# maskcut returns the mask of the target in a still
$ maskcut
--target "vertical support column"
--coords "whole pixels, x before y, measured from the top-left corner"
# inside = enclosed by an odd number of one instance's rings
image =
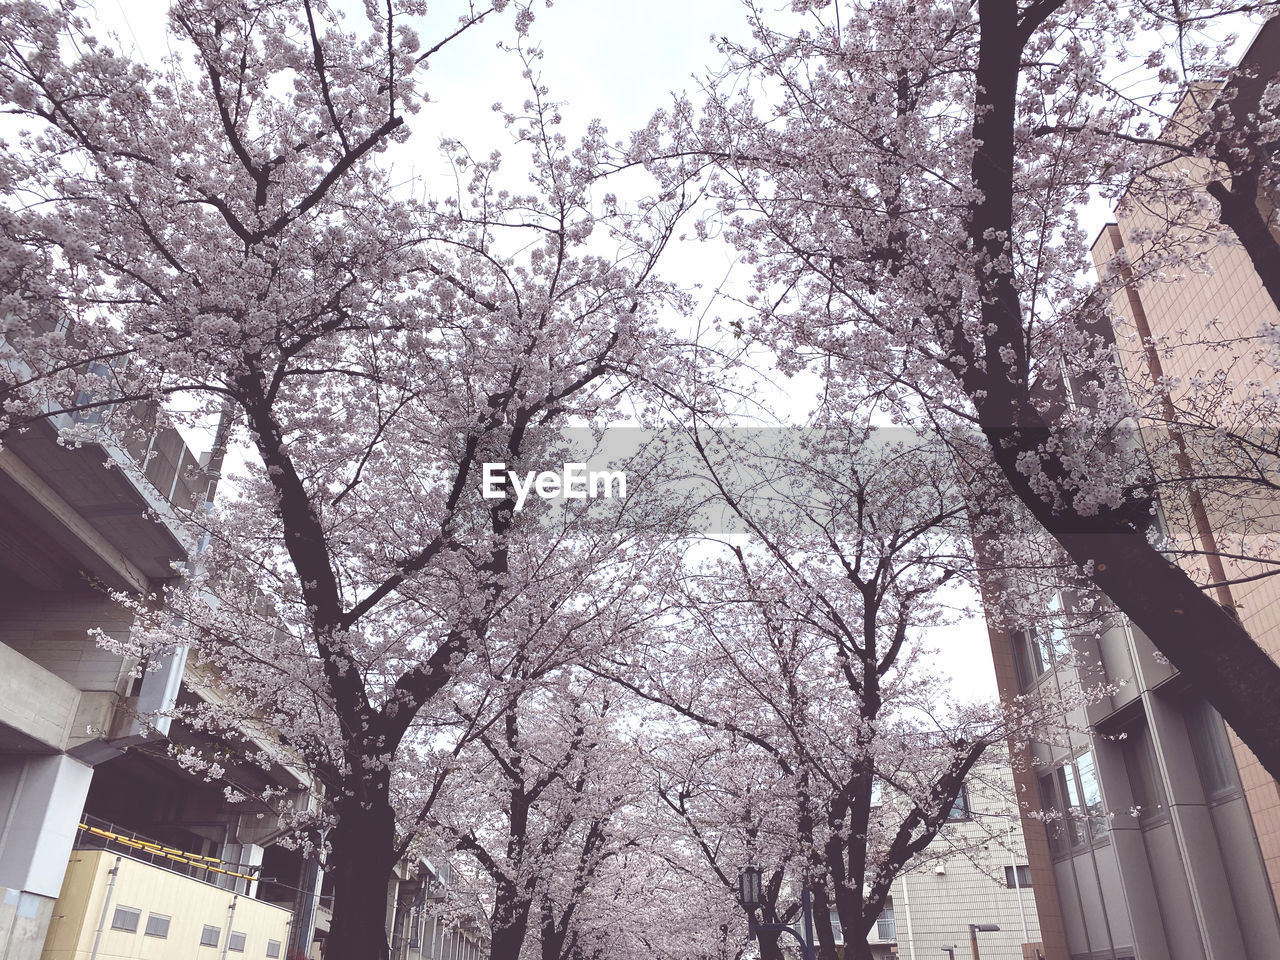
[[[1186,879],[1206,957],[1213,960],[1248,956],[1234,907],[1228,878],[1185,726],[1176,706],[1163,698],[1148,694],[1149,718],[1169,801],[1171,819],[1182,863],[1187,866]]]
[[[0,757],[0,857],[0,884],[11,889],[28,891],[46,897],[57,898],[92,776],[92,768],[65,755],[45,756],[10,756]]]
[[[299,874],[293,907],[294,921],[290,931],[290,938],[288,946],[288,955],[298,954],[302,956],[308,956],[315,929],[316,911],[322,880],[321,864],[316,857],[304,857]]]
[[[258,869],[243,871],[260,877],[265,851],[265,847],[251,843],[244,843],[241,849],[241,862],[246,866]],[[256,898],[259,880],[255,879],[245,882],[245,895],[250,898]]]
[[[81,813],[92,777],[92,768],[68,756],[0,755],[0,955],[9,960],[36,960],[40,955],[74,842]]]

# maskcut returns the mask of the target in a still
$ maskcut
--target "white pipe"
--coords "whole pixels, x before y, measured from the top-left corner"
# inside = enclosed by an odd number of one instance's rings
[[[914,938],[911,923],[911,916],[908,887],[909,875],[903,872],[902,876],[903,904],[904,916],[906,924],[908,946],[911,960],[916,960],[916,952]]]
[[[229,947],[229,943],[232,932],[234,920],[234,915],[238,899],[238,894],[233,894],[233,898],[229,907],[226,934],[223,940],[221,955],[221,960],[226,960]]]
[[[1008,816],[1008,844],[1011,860],[1011,867],[1021,920],[1023,943],[1030,942],[1025,906],[1023,901],[1016,855],[1014,848],[1013,833],[1013,816]]]
[[[117,856],[114,865],[108,872],[109,880],[106,892],[102,911],[89,960],[96,960],[98,954],[101,938],[105,928],[113,890],[122,860],[122,856]]]

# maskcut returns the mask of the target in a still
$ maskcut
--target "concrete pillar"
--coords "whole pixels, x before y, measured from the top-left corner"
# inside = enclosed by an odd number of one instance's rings
[[[0,885],[57,899],[92,775],[92,768],[65,755],[41,756],[8,756],[0,757],[0,815],[4,816],[0,830]]]
[[[263,846],[251,843],[240,844],[240,854],[239,859],[242,866],[259,868],[257,870],[247,869],[243,872],[260,876],[265,850]],[[256,898],[258,883],[258,879],[243,882],[245,895],[251,898]]]
[[[1099,738],[1094,745],[1099,779],[1104,786],[1107,808],[1112,814],[1109,832],[1122,882],[1124,906],[1127,910],[1137,954],[1142,957],[1167,957],[1172,955],[1165,932],[1140,820],[1130,812],[1135,802],[1122,748],[1115,740]]]
[[[40,756],[0,755],[0,941],[0,955],[9,960],[38,960],[75,839],[80,815],[92,777],[92,768],[65,755]]]
[[[322,873],[318,858],[304,856],[297,883],[293,911],[294,920],[291,928],[287,955],[292,956],[295,952],[302,956],[308,956],[315,929],[316,917],[316,907],[322,880]]]
[[[1188,867],[1186,877],[1206,957],[1211,960],[1247,957],[1226,871],[1187,733],[1178,706],[1160,697],[1150,696],[1148,703],[1151,726],[1170,803],[1171,817],[1182,863]]]

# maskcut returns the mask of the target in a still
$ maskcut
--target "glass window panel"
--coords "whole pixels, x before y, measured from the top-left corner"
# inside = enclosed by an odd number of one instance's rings
[[[209,925],[204,925],[202,931],[200,943],[202,945],[217,947],[220,935],[220,927]]]
[[[1163,819],[1167,814],[1167,804],[1155,757],[1150,731],[1144,721],[1141,726],[1128,730],[1122,746],[1122,751],[1130,783],[1134,803],[1139,809],[1139,822],[1145,825],[1155,819]]]
[[[1010,635],[1018,682],[1020,691],[1027,692],[1034,686],[1037,674],[1030,660],[1028,648],[1028,637],[1024,632],[1016,631]]]
[[[1102,794],[1096,774],[1095,762],[1091,752],[1086,752],[1076,760],[1075,767],[1080,780],[1083,802],[1092,839],[1097,840],[1107,837],[1109,829],[1109,821],[1104,807]]]
[[[111,924],[112,929],[133,932],[137,931],[141,914],[140,909],[121,905],[116,907]]]
[[[1004,869],[1006,877],[1006,883],[1009,888],[1027,888],[1031,887],[1031,877],[1028,865],[1017,865],[1015,874],[1015,867],[1012,865],[1006,865]]]
[[[1041,805],[1045,818],[1046,833],[1052,855],[1059,856],[1065,852],[1067,848],[1065,828],[1063,819],[1064,808],[1056,793],[1053,774],[1045,774],[1037,777]]]
[[[1086,840],[1085,828],[1083,823],[1084,809],[1073,765],[1070,762],[1057,770],[1058,795],[1062,798],[1069,842],[1072,848],[1085,844]]]
[[[232,931],[229,936],[228,943],[228,950],[232,952],[244,952],[246,939],[246,934],[243,932]]]
[[[1058,655],[1065,653],[1066,647],[1066,634],[1063,626],[1065,611],[1065,605],[1061,592],[1056,592],[1048,605],[1049,619],[1047,635],[1044,641],[1049,649],[1049,656],[1050,662]]]
[[[170,917],[153,913],[148,915],[145,931],[146,935],[161,938],[167,938],[169,931],[170,921]]]
[[[1218,714],[1207,701],[1199,701],[1186,712],[1186,720],[1192,750],[1206,795],[1211,797],[1233,790],[1237,787],[1236,768],[1224,726]]]
[[[1033,660],[1037,670],[1037,676],[1045,672],[1054,660],[1054,649],[1051,641],[1046,639],[1038,630],[1033,633]]]
[[[276,960],[280,955],[282,945],[280,941],[270,940],[267,942],[266,957],[270,960]]]

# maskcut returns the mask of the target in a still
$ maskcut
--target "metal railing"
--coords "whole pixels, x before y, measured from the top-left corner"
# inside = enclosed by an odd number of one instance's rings
[[[225,889],[235,890],[259,879],[261,867],[253,864],[228,863],[215,858],[193,853],[169,846],[104,820],[82,813],[74,846],[75,849],[101,849],[123,854],[133,859],[148,863],[170,872],[186,876]]]

